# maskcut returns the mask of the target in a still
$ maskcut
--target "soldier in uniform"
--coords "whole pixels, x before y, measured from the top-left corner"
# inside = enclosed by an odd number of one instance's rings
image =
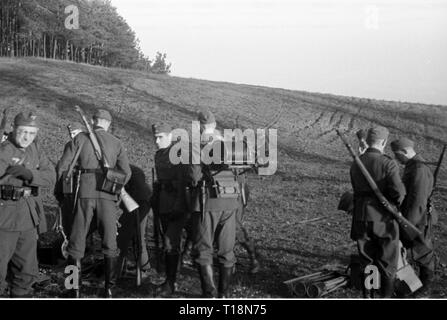
[[[0,144],[0,263],[0,296],[7,286],[5,278],[8,272],[10,281],[10,297],[28,297],[32,295],[32,285],[38,275],[37,246],[38,233],[46,232],[46,223],[41,196],[41,188],[51,188],[55,182],[55,173],[54,168],[35,141],[39,129],[39,125],[36,116],[31,113],[27,115],[20,113],[14,118],[14,127],[9,139]]]
[[[130,165],[132,175],[125,188],[128,194],[136,201],[139,206],[138,210],[139,224],[140,225],[139,229],[141,242],[139,246],[141,249],[141,256],[139,257],[142,270],[145,271],[150,269],[149,257],[148,255],[145,238],[148,214],[151,206],[150,199],[152,192],[151,187],[146,182],[146,177],[144,171],[140,168],[134,165]],[[120,228],[119,226],[118,233],[117,242],[120,253],[119,259],[117,264],[118,270],[118,276],[121,273],[130,243],[133,237],[135,237],[137,229],[136,228],[135,212],[128,212],[124,205],[122,203],[120,208],[124,211],[119,220]]]
[[[233,268],[236,260],[234,252],[234,248],[236,237],[236,212],[240,206],[240,197],[229,195],[222,197],[217,196],[215,180],[226,178],[228,182],[235,180],[232,172],[227,170],[222,162],[207,164],[201,157],[202,163],[189,165],[188,181],[192,188],[198,188],[203,190],[199,196],[202,202],[201,211],[192,212],[194,242],[193,251],[194,260],[198,265],[203,297],[228,297],[229,289]],[[193,157],[199,157],[198,152],[202,152],[206,147],[216,144],[221,147],[221,155],[225,154],[222,135],[216,129],[216,122],[213,114],[208,111],[199,114],[198,120],[200,121],[202,136],[202,142],[201,151],[193,147]],[[219,264],[219,279],[217,291],[214,280],[213,267],[214,241],[217,246],[217,256]],[[215,150],[212,146],[210,153]],[[192,203],[197,202],[193,198]],[[201,187],[203,182],[205,186]]]
[[[342,195],[339,201],[337,209],[338,210],[344,211],[350,215],[352,215],[353,210],[354,206],[353,198],[353,194],[351,191],[347,191],[342,194]],[[356,133],[359,145],[358,146],[359,155],[361,155],[365,153],[368,148],[368,145],[366,141],[367,134],[367,130],[363,129],[359,129]]]
[[[434,178],[431,171],[420,154],[415,153],[414,142],[406,138],[402,138],[391,142],[391,147],[397,160],[405,166],[402,180],[406,188],[406,196],[402,204],[401,209],[402,214],[423,233],[424,243],[417,239],[411,242],[404,238],[401,239],[405,247],[409,248],[413,259],[419,267],[419,277],[423,284],[423,288],[420,289],[419,294],[428,291],[434,276],[435,261],[434,257],[433,246],[432,221],[427,209],[428,201],[432,191]]]
[[[363,129],[361,129],[356,132],[356,133],[359,143],[358,149],[359,151],[359,155],[362,155],[368,149],[368,145],[366,141],[367,134],[367,130]]]
[[[353,163],[350,172],[354,195],[354,208],[351,234],[351,238],[357,242],[359,254],[364,261],[364,265],[373,264],[378,268],[381,274],[381,296],[386,297],[392,297],[394,290],[394,283],[399,253],[398,247],[399,243],[399,228],[397,223],[378,200],[357,165]],[[373,127],[368,130],[366,140],[369,147],[360,158],[365,167],[376,182],[379,189],[390,202],[396,206],[400,206],[405,196],[405,188],[399,175],[399,169],[396,162],[383,154],[387,141],[389,133],[385,127]]]
[[[63,193],[62,180],[61,176],[57,183],[55,189],[55,196],[59,203],[61,210],[62,227],[66,235],[68,236],[70,235],[74,217],[74,212],[73,208],[74,204],[74,193],[66,194]],[[79,133],[87,131],[84,125],[78,122],[74,122],[71,126],[70,135],[71,140],[66,143],[64,147],[64,154],[68,148],[73,148],[73,140]],[[56,166],[56,171],[59,172],[59,162]]]
[[[176,290],[176,280],[181,254],[181,242],[183,230],[186,224],[187,214],[186,215],[185,181],[184,166],[181,164],[174,165],[171,161],[169,156],[172,147],[173,147],[171,127],[165,124],[153,125],[153,132],[158,150],[155,155],[154,161],[157,180],[154,186],[153,206],[155,207],[154,214],[158,214],[158,219],[154,220],[161,222],[161,231],[163,238],[163,244],[165,263],[166,279],[164,283],[157,288],[156,292],[157,296],[168,297],[174,294]]]
[[[118,206],[118,196],[102,191],[100,187],[105,177],[102,167],[95,154],[94,148],[87,134],[81,133],[75,137],[71,146],[66,149],[59,163],[58,172],[58,177],[61,177],[63,172],[67,170],[78,148],[82,148],[77,162],[81,173],[78,199],[75,215],[67,249],[69,256],[67,260],[68,264],[75,265],[80,269],[80,261],[83,257],[85,252],[86,238],[92,220],[95,215],[98,229],[101,236],[105,267],[105,297],[109,299],[112,295],[111,289],[114,285],[116,266],[116,259],[118,252],[116,237],[117,231],[117,215],[121,212]],[[130,179],[131,173],[127,153],[119,139],[107,132],[113,119],[107,110],[100,109],[94,114],[94,130],[102,150],[103,157],[107,160],[111,167],[121,171],[126,175],[124,184]]]

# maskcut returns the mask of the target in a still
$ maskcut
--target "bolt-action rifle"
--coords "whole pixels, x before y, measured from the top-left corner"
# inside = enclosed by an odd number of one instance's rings
[[[400,227],[402,233],[411,241],[418,239],[424,243],[423,235],[420,230],[415,227],[411,222],[406,219],[398,209],[391,205],[389,201],[387,200],[379,189],[376,183],[367,170],[358,156],[354,151],[352,147],[342,133],[338,130],[336,130],[337,133],[342,140],[355,162],[358,167],[376,196],[379,200],[381,204],[392,216],[398,223]]]

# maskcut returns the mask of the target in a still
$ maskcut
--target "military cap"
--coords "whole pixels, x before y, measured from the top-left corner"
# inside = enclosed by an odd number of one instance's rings
[[[94,115],[93,118],[100,119],[109,120],[107,121],[112,121],[112,117],[109,111],[108,111],[104,109],[98,109]]]
[[[354,197],[352,192],[348,191],[341,196],[337,209],[339,210],[348,212],[353,210],[354,202]]]
[[[36,114],[30,111],[28,115],[26,115],[22,112],[18,114],[17,114],[15,118],[14,119],[14,127],[23,126],[38,127],[39,125]]]
[[[153,134],[155,135],[163,133],[167,133],[168,134],[172,131],[172,127],[167,124],[163,123],[159,123],[161,124],[153,124],[152,127]]]
[[[216,122],[215,118],[212,112],[207,110],[208,111],[200,112],[198,116],[198,120],[199,120],[201,124],[210,124]]]
[[[357,131],[356,134],[356,135],[359,141],[360,140],[365,139],[366,141],[367,134],[367,130],[363,129],[361,129]]]
[[[408,148],[414,148],[414,142],[411,140],[407,138],[401,138],[391,142],[390,146],[391,146],[392,151],[397,151],[402,150]]]
[[[371,141],[384,140],[388,138],[389,134],[389,132],[387,128],[380,126],[376,126],[369,129],[368,128],[367,134],[367,138],[366,136],[367,141]]]

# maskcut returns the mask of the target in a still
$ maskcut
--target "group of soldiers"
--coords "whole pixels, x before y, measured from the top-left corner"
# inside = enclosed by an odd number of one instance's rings
[[[60,207],[62,226],[68,242],[65,249],[67,265],[77,267],[79,276],[82,274],[82,260],[85,256],[88,236],[97,230],[100,236],[102,252],[104,256],[104,297],[110,298],[124,267],[131,242],[135,240],[140,248],[137,259],[143,270],[151,268],[145,238],[147,221],[151,208],[154,218],[154,227],[161,236],[166,277],[165,282],[156,289],[156,296],[170,297],[177,291],[177,275],[184,251],[182,235],[187,234],[187,243],[192,248],[191,255],[198,271],[203,297],[228,297],[231,279],[235,271],[235,243],[239,242],[246,248],[251,261],[250,272],[255,274],[260,268],[254,245],[243,225],[243,218],[248,196],[245,170],[231,167],[223,162],[208,164],[173,164],[169,156],[172,148],[178,141],[173,141],[172,128],[163,122],[152,126],[155,143],[158,149],[154,156],[156,179],[151,187],[146,182],[146,177],[142,169],[130,164],[126,150],[121,141],[110,132],[112,117],[109,111],[100,108],[94,115],[91,123],[73,123],[71,127],[71,140],[65,145],[62,156],[54,167],[36,140],[40,126],[39,119],[34,113],[20,113],[14,118],[12,131],[4,135],[0,148],[0,296],[24,298],[33,296],[33,285],[38,275],[37,243],[39,235],[47,231],[45,215],[42,200],[43,188],[53,190]],[[215,116],[209,111],[199,113],[201,136],[200,149],[192,152],[200,152],[207,145],[219,144],[225,149],[223,135],[217,130]],[[122,182],[123,188],[138,204],[138,209],[128,209],[123,200],[123,192],[116,192],[117,180]],[[78,277],[78,285],[65,290],[66,297],[80,297],[82,277]],[[218,262],[218,282],[214,281],[214,256]],[[107,183],[112,184],[112,190],[106,188]]]
[[[348,192],[343,195],[339,204],[339,209],[350,212],[352,217],[351,239],[357,242],[358,252],[364,267],[372,264],[379,268],[380,276],[380,295],[386,299],[394,296],[401,297],[401,293],[395,291],[396,287],[396,275],[402,244],[419,270],[419,278],[424,286],[413,294],[414,297],[423,296],[429,293],[434,278],[435,264],[435,258],[433,250],[433,237],[432,228],[437,219],[436,211],[430,209],[431,196],[434,185],[434,177],[426,162],[416,150],[415,142],[405,137],[393,140],[390,144],[395,159],[401,164],[405,166],[402,176],[395,160],[384,153],[389,137],[389,132],[386,128],[379,126],[356,132],[359,142],[359,158],[376,183],[378,188],[388,201],[398,209],[406,219],[418,229],[422,236],[412,240],[407,238],[396,221],[379,200],[371,188],[358,165],[354,162],[351,167],[350,172],[353,193]],[[366,291],[365,296],[370,296],[371,292]]]

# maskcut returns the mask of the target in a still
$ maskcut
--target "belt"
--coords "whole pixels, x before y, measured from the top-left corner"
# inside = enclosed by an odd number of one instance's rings
[[[94,173],[102,173],[104,172],[100,169],[79,169],[79,171],[81,174]]]
[[[4,200],[18,200],[21,198],[27,198],[33,196],[38,196],[39,192],[38,191],[38,187],[18,187],[10,185],[0,185],[0,198]]]

